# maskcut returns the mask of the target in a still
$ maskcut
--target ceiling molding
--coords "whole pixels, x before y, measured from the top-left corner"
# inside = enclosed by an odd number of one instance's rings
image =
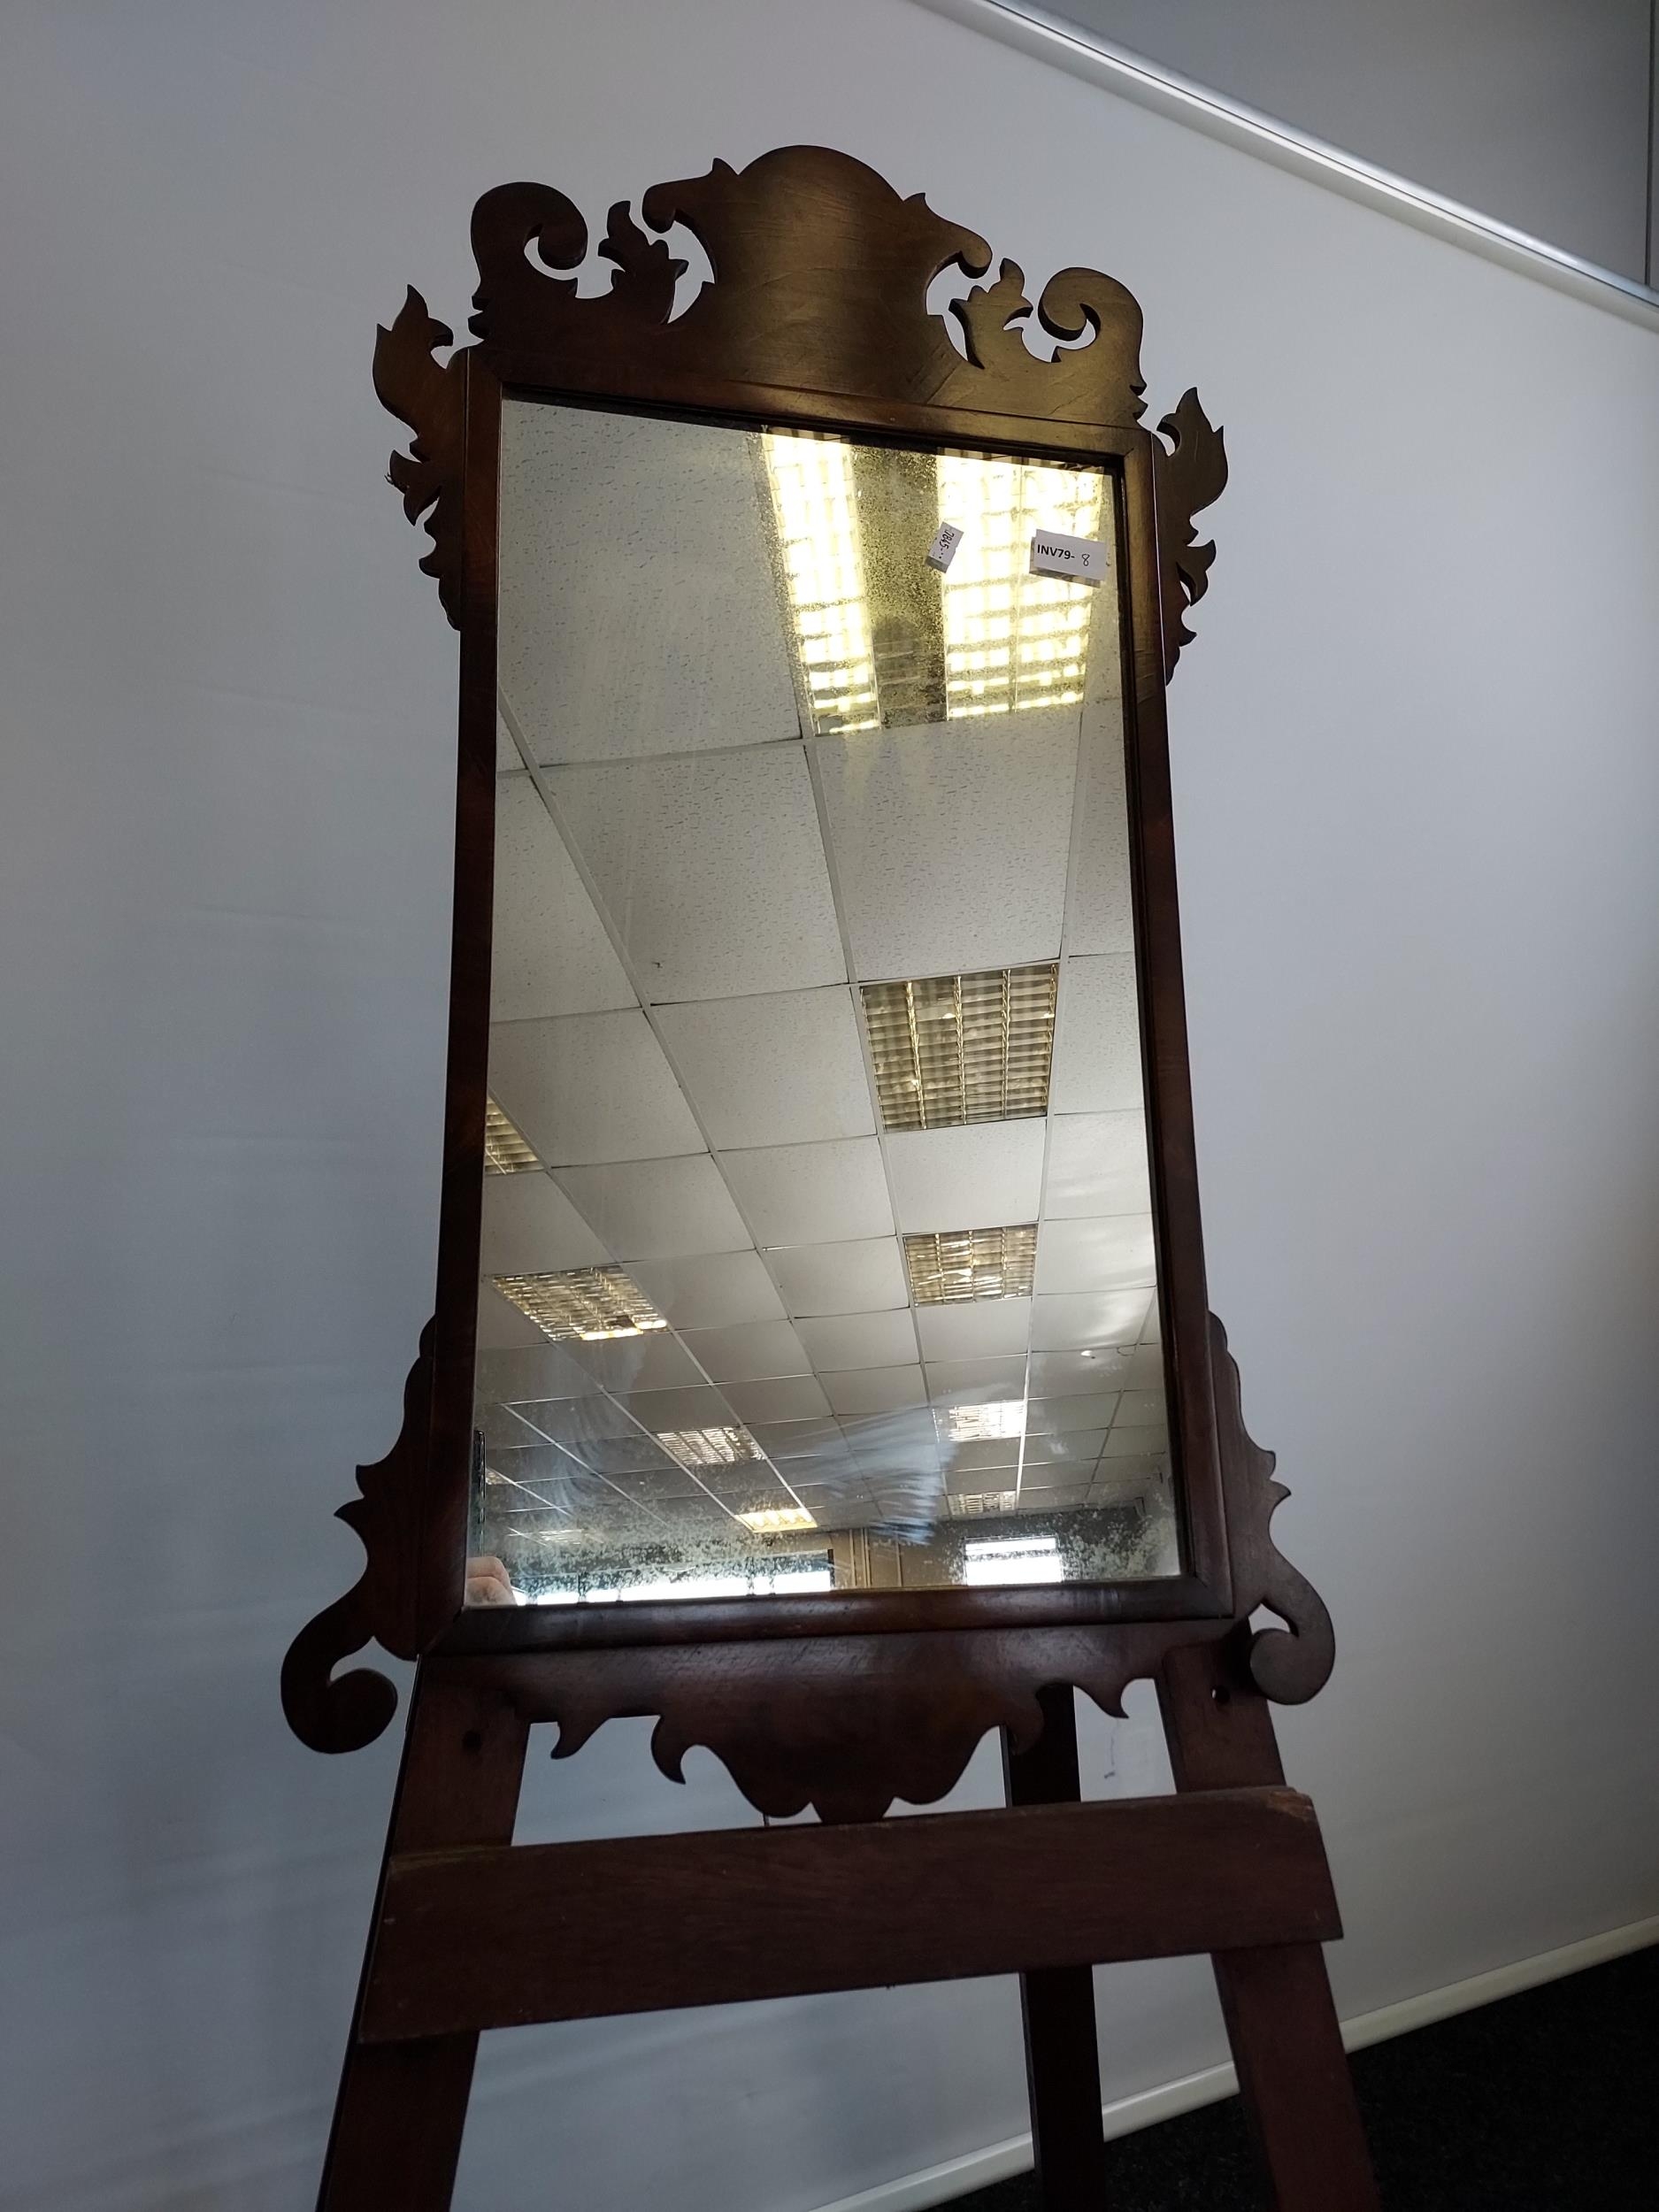
[[[969,27],[1087,82],[1413,227],[1651,331],[1659,331],[1659,292],[1392,173],[1122,48],[1091,31],[1062,21],[1023,0],[913,0],[914,4]]]

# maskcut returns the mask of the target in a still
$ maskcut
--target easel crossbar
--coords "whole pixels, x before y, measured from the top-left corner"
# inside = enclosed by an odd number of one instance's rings
[[[1194,1793],[1190,1795],[896,1818],[873,1824],[712,1832],[587,1843],[480,1847],[393,1856],[364,1999],[361,2039],[381,2044],[511,2025],[1155,1956],[1331,1940],[1341,1931],[1314,1809],[1302,1793],[1279,1786]]]

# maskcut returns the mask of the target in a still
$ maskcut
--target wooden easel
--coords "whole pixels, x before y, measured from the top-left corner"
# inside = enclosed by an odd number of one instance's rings
[[[1106,2197],[1091,1966],[1101,1962],[1210,1952],[1242,2095],[1279,2212],[1376,2212],[1375,2193],[1320,1947],[1341,1931],[1311,1803],[1285,1786],[1269,1711],[1229,1639],[1171,1649],[1158,1678],[1176,1796],[1081,1804],[1071,1690],[1043,1691],[1043,1732],[1028,1751],[1004,1750],[1009,1809],[882,1821],[526,1847],[511,1843],[530,1725],[555,1716],[527,1681],[486,1657],[423,1662],[412,1703],[388,1848],[319,2202],[322,2212],[448,2212],[480,2032],[486,2028],[945,1978],[1019,1972],[1035,2160],[1046,2212],[1100,2212]]]

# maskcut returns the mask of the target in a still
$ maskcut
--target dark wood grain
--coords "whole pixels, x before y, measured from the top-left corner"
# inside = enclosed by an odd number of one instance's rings
[[[621,204],[612,209],[602,253],[618,270],[609,292],[580,297],[573,273],[588,254],[588,227],[571,201],[551,187],[520,181],[486,194],[473,212],[472,241],[480,275],[471,326],[494,365],[545,363],[526,380],[548,387],[575,376],[614,378],[619,355],[632,357],[631,374],[661,384],[706,379],[765,382],[838,396],[849,403],[908,401],[1059,421],[1137,424],[1143,411],[1139,357],[1142,311],[1125,286],[1096,271],[1068,268],[1048,280],[1033,310],[1018,265],[1004,259],[994,282],[979,288],[956,310],[964,350],[925,305],[929,283],[948,266],[984,278],[994,257],[983,237],[934,213],[919,193],[904,199],[872,168],[824,147],[776,149],[738,171],[718,160],[705,176],[653,186],[641,202],[645,226],[657,234],[682,223],[702,243],[717,273],[678,318],[671,317],[678,265],[661,238],[647,236]],[[1034,312],[1036,329],[1067,344],[1053,361],[1040,360],[1025,340]]]
[[[371,1945],[354,2013],[318,2202],[325,2212],[449,2212],[476,2055],[477,2033],[465,2029],[419,2042],[371,2046],[361,2039],[365,2007],[376,1968]],[[388,1873],[397,1855],[447,1845],[509,1845],[513,1833],[527,1732],[514,1701],[462,1678],[422,1677],[415,1694],[376,1909],[377,1923],[383,1912]]]
[[[1119,1712],[1126,1682],[1155,1673],[1173,1640],[1194,1629],[1166,1624],[1102,1630],[1036,1629],[803,1638],[790,1640],[634,1647],[430,1661],[511,1694],[528,1720],[558,1724],[556,1757],[572,1757],[611,1718],[656,1716],[651,1753],[664,1775],[681,1781],[687,1751],[703,1745],[722,1761],[748,1800],[768,1816],[787,1819],[811,1806],[826,1822],[878,1820],[896,1798],[916,1805],[935,1802],[954,1786],[985,1734],[1002,1728],[1018,1751],[1036,1743],[1043,1726],[1042,1691],[1051,1684],[1077,1684],[1108,1712]]]
[[[1225,1939],[1267,1943],[1316,1939],[1336,1930],[1336,1910],[1311,1805],[1283,1789],[935,1816],[829,1828],[809,1825],[395,1856],[389,1866],[362,2029],[371,2044],[508,2025],[1209,1950]]]
[[[1327,1938],[1268,1947],[1252,1944],[1241,1931],[1214,1951],[1212,1962],[1243,2103],[1271,2189],[1275,2212],[1379,2212],[1379,2204],[1319,1941]],[[1283,1773],[1268,1704],[1250,1677],[1248,1640],[1241,1634],[1224,1644],[1171,1651],[1160,1679],[1160,1699],[1177,1786],[1186,1802],[1214,1801],[1212,1793],[1277,1784]]]
[[[461,626],[465,396],[465,358],[459,354],[440,365],[434,350],[453,344],[453,332],[429,314],[422,296],[411,287],[393,325],[378,329],[373,358],[373,385],[381,403],[415,433],[409,453],[391,456],[388,478],[403,495],[404,511],[412,523],[422,519],[433,543],[419,566],[438,581],[441,602],[453,626]]]
[[[336,1753],[357,1749],[381,1734],[396,1709],[396,1691],[386,1676],[361,1668],[335,1678],[333,1667],[374,1640],[397,1656],[414,1657],[420,1648],[420,1610],[403,1570],[430,1551],[422,1512],[430,1455],[434,1322],[427,1322],[405,1380],[400,1434],[383,1459],[357,1469],[357,1498],[339,1508],[337,1517],[351,1527],[364,1545],[366,1564],[357,1585],[305,1625],[289,1647],[281,1669],[280,1691],[285,1716],[296,1735],[311,1749]]]
[[[1106,2174],[1093,1969],[1086,1964],[1030,1970],[1020,1974],[1021,2008],[1035,2171],[1045,2212],[1098,2212],[1105,2199]],[[1022,1750],[1005,1732],[1002,1742],[1005,1794],[1010,1806],[1074,1803],[1081,1799],[1074,1693],[1069,1686],[1052,1686],[1039,1694],[1044,1726],[1034,1742]]]
[[[1158,422],[1159,435],[1169,442],[1152,445],[1156,486],[1161,579],[1164,599],[1164,673],[1172,676],[1181,647],[1194,641],[1185,617],[1208,588],[1208,575],[1217,550],[1213,541],[1198,543],[1193,517],[1220,496],[1228,478],[1223,432],[1210,424],[1194,389],[1189,388],[1173,410]]]

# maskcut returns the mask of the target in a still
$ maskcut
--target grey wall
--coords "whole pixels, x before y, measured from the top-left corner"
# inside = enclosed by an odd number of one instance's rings
[[[504,177],[548,177],[594,212],[649,184],[803,137],[846,146],[1042,274],[1099,262],[1142,298],[1154,406],[1196,380],[1232,451],[1216,571],[1172,692],[1177,818],[1211,1292],[1243,1364],[1248,1416],[1293,1488],[1279,1540],[1330,1599],[1340,1653],[1331,1689],[1282,1724],[1290,1771],[1319,1801],[1349,1931],[1333,1966],[1344,2009],[1369,2008],[1658,1911],[1659,1744],[1650,1714],[1659,1384],[1659,933],[1654,907],[1659,675],[1659,339],[1031,62],[901,0],[617,0],[605,11],[541,0],[154,0],[143,9],[16,0],[0,86],[0,2201],[9,2212],[300,2212],[311,2201],[389,1801],[396,1745],[328,1763],[286,1735],[275,1689],[287,1639],[356,1571],[356,1541],[329,1515],[396,1432],[402,1377],[432,1293],[446,973],[455,649],[383,469],[398,431],[370,390],[372,335],[414,280],[457,329],[468,311],[472,201]],[[987,1983],[503,2036],[486,2055],[458,2202],[468,2212],[561,2200],[602,2212],[800,2212],[1023,2126],[1014,1993]],[[750,1817],[710,1760],[676,1793],[628,1724],[560,1767],[534,1760],[526,1826],[549,1835]],[[1210,2064],[1223,2045],[1207,1973],[1187,1962],[1102,1977],[1103,2068],[1115,2095]],[[1144,1708],[1114,1733],[1118,1784],[1159,1780]]]
[[[1651,0],[1048,0],[1047,10],[1317,137],[1589,260],[1641,280],[1645,274],[1648,230]]]

